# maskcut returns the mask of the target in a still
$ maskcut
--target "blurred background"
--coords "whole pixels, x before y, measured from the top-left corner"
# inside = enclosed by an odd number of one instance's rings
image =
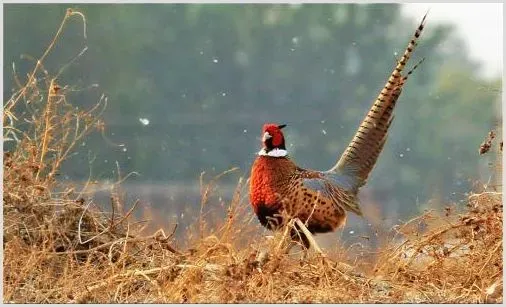
[[[251,164],[260,146],[261,124],[270,121],[289,124],[285,130],[289,154],[302,167],[325,170],[330,168],[348,144],[414,31],[426,11],[430,8],[426,28],[408,69],[425,56],[425,61],[412,75],[399,100],[389,138],[369,181],[361,191],[364,210],[376,219],[375,224],[390,227],[429,208],[442,208],[450,204],[463,205],[468,192],[494,179],[490,165],[498,155],[479,156],[478,148],[488,132],[501,122],[502,64],[502,4],[120,4],[4,4],[4,99],[10,96],[15,85],[13,70],[23,80],[48,45],[69,6],[86,14],[86,38],[78,18],[68,24],[54,51],[45,62],[45,69],[54,74],[87,46],[86,51],[60,77],[60,83],[75,88],[68,101],[82,109],[94,105],[103,92],[109,99],[105,115],[106,131],[88,138],[64,166],[61,179],[78,184],[87,180],[91,170],[98,196],[108,201],[108,186],[118,179],[117,164],[123,174],[138,172],[122,184],[127,199],[141,199],[144,210],[151,210],[158,224],[177,221],[182,227],[194,220],[200,207],[199,177],[203,171],[208,179],[235,166],[240,169],[219,179],[214,205],[221,207],[231,198],[239,177],[248,177]],[[352,216],[344,231],[347,235],[371,224],[371,220],[360,220]]]

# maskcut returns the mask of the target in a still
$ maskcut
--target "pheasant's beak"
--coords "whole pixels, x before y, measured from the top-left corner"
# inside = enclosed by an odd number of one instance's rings
[[[262,141],[263,142],[265,142],[272,137],[268,132],[266,132],[263,134]]]
[[[282,129],[288,125],[284,124],[281,124],[283,125],[278,125],[278,128],[281,129]]]

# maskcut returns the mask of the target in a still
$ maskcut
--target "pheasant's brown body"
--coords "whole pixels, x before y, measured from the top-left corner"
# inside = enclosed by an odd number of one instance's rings
[[[386,141],[390,125],[393,119],[393,110],[408,77],[417,66],[403,76],[402,72],[414,49],[424,26],[425,16],[390,76],[348,146],[335,165],[328,171],[303,170],[288,158],[285,146],[284,136],[281,130],[285,125],[266,124],[263,128],[262,148],[252,167],[250,183],[250,198],[252,206],[262,225],[274,230],[284,224],[287,217],[296,217],[306,224],[309,231],[313,233],[331,232],[345,223],[347,210],[361,215],[357,196],[359,188],[364,185]]]
[[[289,216],[295,216],[304,221],[308,221],[308,229],[314,233],[329,232],[344,224],[346,204],[355,202],[355,193],[339,189],[330,182],[326,183],[328,193],[304,186],[304,179],[312,179],[326,181],[320,172],[304,170],[296,166],[290,159],[262,156],[254,161],[251,180],[251,198],[254,210],[262,224],[269,228],[275,228],[283,223],[282,218],[283,212]]]

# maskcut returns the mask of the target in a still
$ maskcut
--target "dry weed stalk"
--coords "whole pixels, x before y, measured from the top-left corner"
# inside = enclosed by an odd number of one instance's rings
[[[44,60],[51,53],[71,16],[81,16],[86,31],[84,14],[68,9],[56,34],[43,54],[36,62],[35,66],[23,85],[18,75],[14,75],[18,88],[4,104],[4,140],[11,143],[4,155],[4,244],[5,252],[4,271],[4,300],[43,302],[60,292],[59,297],[72,293],[74,289],[63,290],[66,285],[65,281],[53,282],[59,276],[82,274],[82,270],[104,262],[124,267],[136,252],[145,248],[160,248],[171,254],[178,252],[170,246],[171,236],[157,234],[147,237],[131,236],[136,230],[130,229],[129,218],[136,204],[126,213],[118,212],[118,219],[108,217],[96,209],[92,200],[86,201],[69,186],[63,186],[63,192],[55,192],[60,167],[87,135],[95,131],[103,131],[104,127],[101,117],[108,100],[103,94],[97,103],[89,110],[80,110],[69,102],[71,87],[62,85],[56,80],[76,58],[84,54],[84,48],[74,60],[60,68],[54,76],[44,66]],[[42,287],[37,292],[27,295],[34,287]],[[112,206],[117,206],[113,196]]]
[[[444,216],[428,215],[423,218],[432,220],[427,230],[415,236],[404,236],[403,241],[385,252],[375,271],[379,275],[406,288],[410,287],[418,294],[418,299],[424,302],[452,302],[456,303],[471,302],[498,302],[502,300],[502,292],[494,290],[493,295],[485,290],[493,285],[502,287],[502,193],[492,192],[483,192],[469,196],[468,204],[469,210],[461,214],[454,214],[448,213]]]

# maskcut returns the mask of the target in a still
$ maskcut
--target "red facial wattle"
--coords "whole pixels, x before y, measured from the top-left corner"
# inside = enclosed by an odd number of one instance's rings
[[[283,139],[283,135],[281,131],[277,131],[273,133],[272,134],[272,143],[274,147],[278,147],[282,145],[284,141]]]

